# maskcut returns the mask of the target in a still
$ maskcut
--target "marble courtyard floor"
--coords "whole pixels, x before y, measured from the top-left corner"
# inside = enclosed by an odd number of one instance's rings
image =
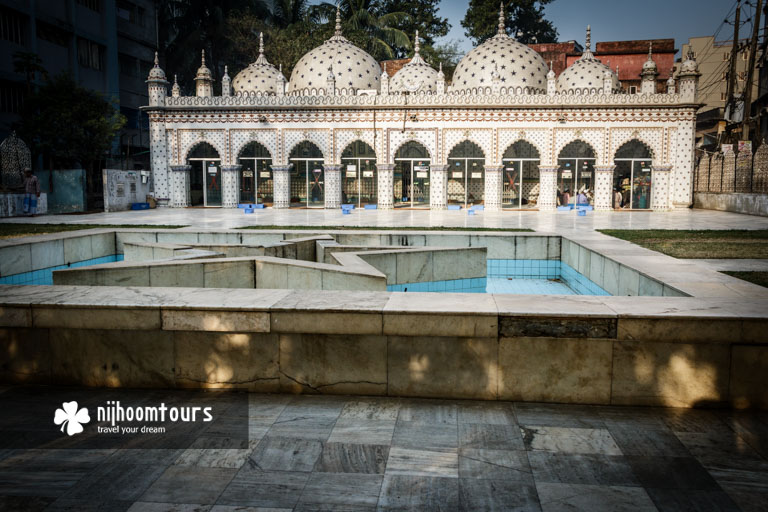
[[[0,454],[0,510],[223,511],[514,510],[547,511],[764,510],[768,499],[768,412],[583,406],[522,403],[326,396],[250,395],[249,449],[118,449],[2,450]],[[24,416],[24,411],[4,409],[4,417]]]

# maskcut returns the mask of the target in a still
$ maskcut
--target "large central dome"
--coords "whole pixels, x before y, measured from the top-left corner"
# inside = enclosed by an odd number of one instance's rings
[[[377,61],[367,53],[354,45],[342,36],[339,10],[337,10],[335,35],[326,42],[304,55],[297,63],[293,70],[289,85],[289,92],[295,94],[307,94],[313,89],[325,89],[329,76],[329,67],[333,72],[336,89],[353,89],[355,92],[360,89],[371,89],[379,91],[380,87],[379,77],[381,73]]]
[[[474,88],[492,86],[494,74],[498,74],[502,88],[520,89],[523,94],[540,94],[546,92],[547,77],[547,67],[545,62],[537,52],[507,35],[504,23],[503,7],[499,19],[498,33],[465,55],[459,63],[453,75],[452,92],[469,92]]]

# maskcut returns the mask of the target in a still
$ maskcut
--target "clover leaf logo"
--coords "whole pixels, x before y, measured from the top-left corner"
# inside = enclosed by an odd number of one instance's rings
[[[63,433],[66,426],[68,436],[82,433],[84,429],[82,425],[90,422],[89,411],[85,408],[78,409],[78,405],[76,401],[62,403],[62,408],[57,409],[55,413],[54,422],[57,425],[61,425],[61,430]]]

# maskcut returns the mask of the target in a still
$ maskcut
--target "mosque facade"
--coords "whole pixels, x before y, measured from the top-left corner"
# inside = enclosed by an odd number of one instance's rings
[[[616,72],[592,55],[589,29],[582,57],[557,76],[537,52],[507,35],[501,12],[497,34],[463,56],[448,86],[441,68],[434,69],[420,57],[417,33],[412,60],[390,78],[376,60],[344,38],[338,14],[334,36],[299,59],[289,80],[263,56],[263,41],[258,59],[231,79],[227,70],[216,88],[204,56],[196,77],[196,96],[182,96],[175,78],[169,97],[166,76],[156,60],[148,79],[153,191],[160,206],[177,207],[202,206],[232,208],[244,203],[280,208],[338,208],[343,204],[382,209],[403,208],[455,209],[483,205],[486,210],[517,209],[552,210],[565,202],[588,201],[597,210],[624,209],[666,211],[691,205],[698,68],[692,53],[686,56],[676,76],[669,79],[666,93],[656,93],[657,68],[651,50],[642,72],[642,86],[637,94],[623,93]]]

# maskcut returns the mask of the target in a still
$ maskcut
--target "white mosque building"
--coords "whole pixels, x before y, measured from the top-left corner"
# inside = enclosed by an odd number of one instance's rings
[[[483,205],[486,210],[519,209],[554,210],[567,189],[572,199],[584,191],[597,211],[617,208],[615,190],[621,191],[623,208],[664,211],[691,205],[695,118],[699,72],[693,55],[687,55],[675,79],[668,80],[666,93],[656,93],[658,71],[650,50],[642,74],[642,87],[638,94],[624,94],[615,72],[591,54],[589,28],[584,54],[558,77],[537,53],[506,34],[502,11],[497,34],[463,56],[448,86],[441,69],[435,70],[420,57],[417,33],[412,60],[390,79],[376,60],[343,37],[338,12],[334,36],[299,59],[289,80],[264,57],[262,41],[259,58],[231,80],[225,70],[218,97],[204,56],[196,77],[196,96],[181,96],[175,81],[168,97],[166,75],[156,62],[148,77],[152,180],[158,205],[174,207],[200,206],[234,208],[243,203],[257,203],[276,208],[337,208],[344,204],[381,209],[404,208],[442,209]]]

